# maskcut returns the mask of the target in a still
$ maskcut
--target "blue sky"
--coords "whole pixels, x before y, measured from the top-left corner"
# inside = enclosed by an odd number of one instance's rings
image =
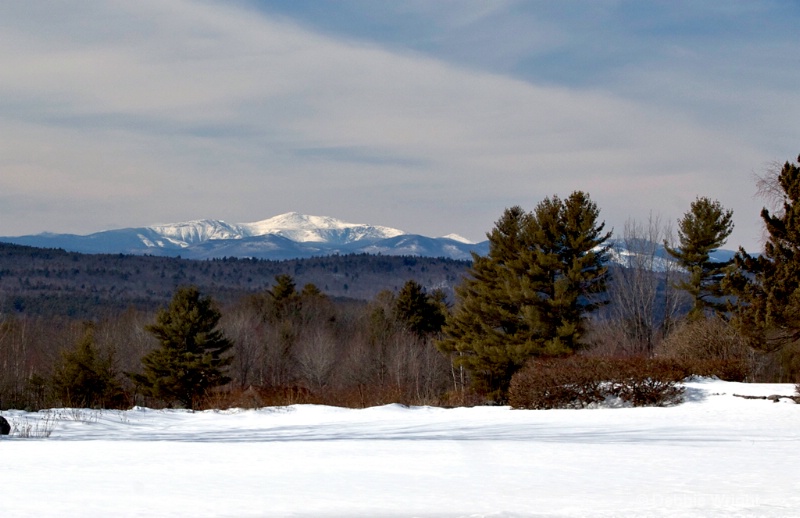
[[[753,176],[800,154],[800,46],[796,37],[800,8],[796,2],[488,1],[233,1],[139,0],[135,2],[91,0],[80,2],[0,2],[0,236],[50,231],[78,233],[204,218],[247,223],[291,211],[387,226],[432,236],[455,233],[480,241],[506,207],[518,204],[530,210],[547,195],[589,191],[608,225],[620,232],[630,217],[643,222],[653,215],[674,223],[698,195],[712,197],[734,211],[735,230],[728,245],[758,249],[761,232]]]

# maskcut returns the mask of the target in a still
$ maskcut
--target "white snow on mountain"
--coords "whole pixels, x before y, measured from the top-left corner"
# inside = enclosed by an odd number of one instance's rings
[[[172,244],[185,247],[208,241],[238,239],[271,235],[281,236],[296,242],[304,243],[313,242],[336,244],[345,244],[360,240],[378,240],[407,234],[403,231],[389,227],[350,223],[329,217],[305,215],[295,212],[291,212],[260,221],[251,223],[229,224],[223,221],[206,219],[172,224],[152,225],[148,229]],[[149,247],[157,246],[153,239],[140,236],[143,242]]]
[[[184,247],[211,240],[230,239],[239,239],[243,237],[241,231],[235,226],[230,225],[222,221],[206,219],[172,224],[155,225],[148,228],[171,243]]]
[[[450,234],[437,238],[411,234],[395,228],[347,222],[330,217],[306,215],[296,212],[290,212],[257,222],[230,224],[220,220],[205,219],[169,224],[159,224],[146,227],[109,230],[85,236],[66,234],[41,234],[33,236],[5,237],[0,239],[7,242],[44,248],[58,248],[81,253],[110,253],[170,255],[193,259],[205,259],[221,257],[251,257],[263,259],[284,259],[354,253],[440,257],[469,261],[473,252],[482,255],[488,253],[489,241],[475,243],[457,234]],[[624,266],[659,272],[676,269],[675,262],[659,243],[639,243],[632,249],[622,240],[612,239],[609,243],[609,261]],[[711,254],[714,261],[727,261],[733,257],[733,250],[718,250]]]
[[[657,253],[639,253],[628,250],[618,243],[615,243],[608,251],[610,261],[626,268],[635,268],[640,270],[656,272],[663,272],[679,270],[680,268],[672,257],[666,257]]]
[[[388,227],[349,223],[329,217],[304,215],[296,212],[290,212],[257,222],[237,225],[246,235],[251,236],[278,235],[296,242],[307,242],[346,243],[358,240],[369,239],[383,239],[406,234],[404,231]]]
[[[443,239],[447,239],[455,241],[466,244],[475,244],[474,242],[458,234],[452,233],[445,236],[442,236]]]

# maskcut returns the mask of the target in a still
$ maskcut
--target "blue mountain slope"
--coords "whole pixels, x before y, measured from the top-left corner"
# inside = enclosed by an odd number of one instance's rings
[[[104,231],[88,235],[58,234],[49,233],[16,237],[1,237],[0,241],[43,248],[58,248],[73,252],[97,254],[115,254],[120,253],[137,255],[176,256],[193,259],[207,259],[227,257],[254,258],[279,260],[338,254],[363,253],[389,255],[406,255],[470,260],[472,251],[481,254],[488,253],[488,242],[471,244],[447,238],[435,238],[403,233],[389,237],[380,236],[401,232],[383,227],[354,226],[351,230],[346,224],[329,218],[327,222],[334,221],[340,228],[309,229],[305,227],[297,229],[282,227],[260,235],[252,235],[252,227],[240,233],[233,232],[237,227],[214,221],[203,221],[153,227],[132,228]],[[228,232],[224,239],[205,231],[204,225],[213,230],[223,228]],[[312,239],[303,241],[293,240],[285,235],[311,235]],[[190,239],[184,231],[190,224],[192,228]]]

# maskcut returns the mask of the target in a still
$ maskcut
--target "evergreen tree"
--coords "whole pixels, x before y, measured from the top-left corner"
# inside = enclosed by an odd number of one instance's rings
[[[777,185],[773,192],[782,193],[782,209],[772,213],[765,208],[760,212],[768,235],[762,255],[750,256],[741,247],[735,258],[736,269],[726,277],[726,286],[737,299],[735,320],[740,330],[751,339],[751,344],[762,349],[777,349],[800,340],[800,165],[786,162],[777,178]]]
[[[665,249],[689,273],[689,278],[676,284],[677,288],[684,290],[692,296],[694,302],[688,316],[692,320],[704,318],[707,309],[720,313],[725,311],[727,302],[723,298],[721,283],[730,262],[714,262],[709,255],[723,245],[733,230],[732,211],[724,209],[720,203],[705,197],[699,197],[691,204],[690,209],[678,223],[679,248],[672,248],[665,242]]]
[[[555,198],[545,200],[535,209],[530,232],[529,257],[525,266],[535,265],[538,281],[525,286],[524,293],[529,304],[538,310],[531,315],[537,324],[538,339],[548,354],[559,354],[576,350],[585,331],[585,316],[607,302],[601,295],[606,292],[607,270],[605,265],[608,247],[604,245],[611,233],[603,233],[604,223],[598,223],[599,210],[584,192],[577,191],[564,201]]]
[[[233,345],[217,327],[221,315],[209,297],[202,297],[196,287],[184,287],[177,290],[168,308],[160,311],[155,324],[147,326],[146,330],[159,340],[161,346],[143,357],[144,374],[132,375],[133,379],[140,384],[146,394],[170,402],[177,401],[185,407],[194,409],[209,389],[230,382],[224,371],[232,362],[232,356],[224,356]]]
[[[439,332],[444,324],[445,320],[445,313],[441,304],[432,296],[427,294],[419,283],[413,280],[408,280],[398,294],[394,302],[394,317],[409,330],[420,336]]]
[[[275,285],[268,291],[269,299],[267,302],[267,317],[270,322],[275,323],[281,322],[296,316],[300,308],[300,295],[296,289],[296,284],[293,278],[287,274],[280,274],[275,277]]]
[[[93,324],[87,322],[83,337],[72,350],[63,352],[53,374],[53,386],[56,396],[62,404],[78,407],[105,408],[117,408],[124,404],[125,400],[114,359],[113,351],[100,351],[95,342]]]
[[[323,292],[313,283],[306,283],[303,287],[300,293],[300,298],[308,300],[321,299],[325,299],[327,298]]]
[[[287,274],[280,274],[275,277],[275,284],[271,290],[269,291],[275,300],[282,301],[292,299],[297,297],[296,284],[293,278]]]
[[[607,271],[604,265],[607,248],[603,245],[611,235],[603,232],[604,224],[598,222],[599,210],[585,193],[575,192],[565,200],[554,197],[543,200],[532,213],[526,213],[518,206],[507,209],[488,236],[490,247],[488,257],[473,256],[473,264],[468,277],[456,288],[457,304],[444,327],[445,337],[439,344],[440,350],[452,354],[455,362],[470,371],[474,388],[498,399],[503,399],[512,375],[532,356],[568,354],[578,348],[584,331],[586,315],[602,303]]]

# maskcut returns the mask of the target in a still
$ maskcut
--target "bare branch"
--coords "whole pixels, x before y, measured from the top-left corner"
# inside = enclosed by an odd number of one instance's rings
[[[753,172],[753,176],[756,186],[756,192],[755,196],[764,200],[770,210],[774,212],[782,210],[785,199],[785,193],[780,184],[779,178],[783,167],[782,163],[774,161],[767,165],[764,172],[760,174]]]

